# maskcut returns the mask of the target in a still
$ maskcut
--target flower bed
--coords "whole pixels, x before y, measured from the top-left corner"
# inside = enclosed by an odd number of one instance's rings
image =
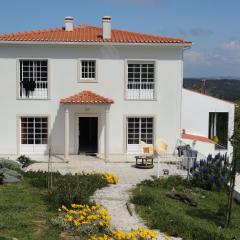
[[[72,204],[70,209],[63,205],[59,210],[59,216],[51,221],[59,227],[73,235],[87,236],[89,240],[149,240],[157,238],[157,233],[148,229],[141,228],[127,232],[116,230],[111,229],[111,218],[108,213],[108,210],[97,204],[92,206],[84,205]]]
[[[114,175],[110,173],[104,172],[106,173],[98,173],[94,171],[93,171],[87,175],[92,175],[90,176],[95,175],[93,176],[98,175],[99,175],[103,177],[109,184],[117,184],[119,181],[119,177]]]

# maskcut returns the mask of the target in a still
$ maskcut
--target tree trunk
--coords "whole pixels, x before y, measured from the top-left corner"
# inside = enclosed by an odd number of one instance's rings
[[[236,167],[237,161],[234,157],[233,155],[233,161],[232,166],[233,164],[230,178],[230,181],[229,192],[228,199],[228,203],[227,207],[226,220],[225,227],[229,227],[230,223],[231,223],[232,207],[233,200],[234,196],[234,191],[236,175]]]

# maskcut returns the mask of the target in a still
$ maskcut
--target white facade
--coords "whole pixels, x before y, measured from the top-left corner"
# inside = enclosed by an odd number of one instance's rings
[[[181,125],[183,130],[184,128],[187,133],[208,138],[209,136],[209,113],[228,113],[228,139],[232,136],[234,128],[234,113],[235,107],[233,103],[222,100],[209,96],[198,93],[187,89],[183,89],[182,100],[182,121]],[[214,144],[212,144],[200,141],[194,141],[187,139],[183,139],[183,141],[189,144],[194,147],[200,152],[205,155],[207,155],[210,153],[219,153],[217,152],[232,154],[232,147],[230,142],[228,141],[227,148],[222,150],[216,149]]]
[[[189,123],[186,116],[182,119],[184,124],[181,127],[181,104],[183,69],[183,46],[176,47],[132,46],[120,46],[108,45],[88,46],[79,44],[71,45],[64,44],[60,45],[22,44],[11,44],[1,43],[0,48],[0,77],[2,85],[0,92],[1,99],[0,104],[1,113],[0,124],[0,154],[20,154],[26,151],[20,143],[20,117],[48,117],[48,125],[49,143],[54,154],[64,154],[65,128],[65,109],[69,110],[69,154],[78,154],[78,117],[98,116],[98,152],[103,154],[107,147],[110,154],[121,154],[127,152],[127,139],[126,118],[131,116],[154,117],[154,128],[153,137],[165,139],[169,146],[169,152],[173,151],[180,136],[181,130],[185,123],[190,125],[187,129],[194,129],[195,125],[203,122]],[[19,99],[19,84],[20,70],[19,62],[23,59],[46,59],[48,63],[48,99]],[[126,100],[126,91],[127,65],[128,61],[139,62],[153,62],[155,67],[155,94],[153,100]],[[92,105],[80,104],[64,105],[60,104],[60,99],[76,94],[83,90],[89,90],[115,101],[110,105]],[[80,81],[80,59],[92,59],[96,61],[96,81]],[[46,153],[46,149],[39,148],[33,153]],[[106,124],[106,111],[109,107],[108,126]],[[199,131],[205,131],[204,125]],[[108,140],[104,135],[108,132]]]

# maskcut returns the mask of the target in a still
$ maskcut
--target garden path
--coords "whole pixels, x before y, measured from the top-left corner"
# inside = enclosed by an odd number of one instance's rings
[[[109,210],[109,213],[112,219],[112,224],[113,228],[124,231],[129,231],[132,229],[137,229],[140,227],[146,227],[144,223],[138,216],[135,212],[133,207],[131,207],[133,215],[131,216],[128,210],[127,211],[126,203],[129,202],[130,196],[129,191],[135,186],[132,184],[117,184],[115,185],[111,185],[102,189],[96,191],[95,196],[94,194],[93,199],[96,203],[100,204]],[[158,234],[158,240],[162,240],[166,239],[164,234],[163,234],[158,231],[156,231]],[[180,238],[171,238],[174,240],[180,240]]]

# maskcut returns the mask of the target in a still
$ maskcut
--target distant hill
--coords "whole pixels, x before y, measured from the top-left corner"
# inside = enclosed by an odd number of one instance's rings
[[[230,101],[233,101],[240,100],[240,80],[234,79],[206,79],[206,94],[209,95],[222,99]],[[185,78],[184,81],[183,85],[185,88],[197,91],[200,91],[200,81],[203,79],[195,78]]]

